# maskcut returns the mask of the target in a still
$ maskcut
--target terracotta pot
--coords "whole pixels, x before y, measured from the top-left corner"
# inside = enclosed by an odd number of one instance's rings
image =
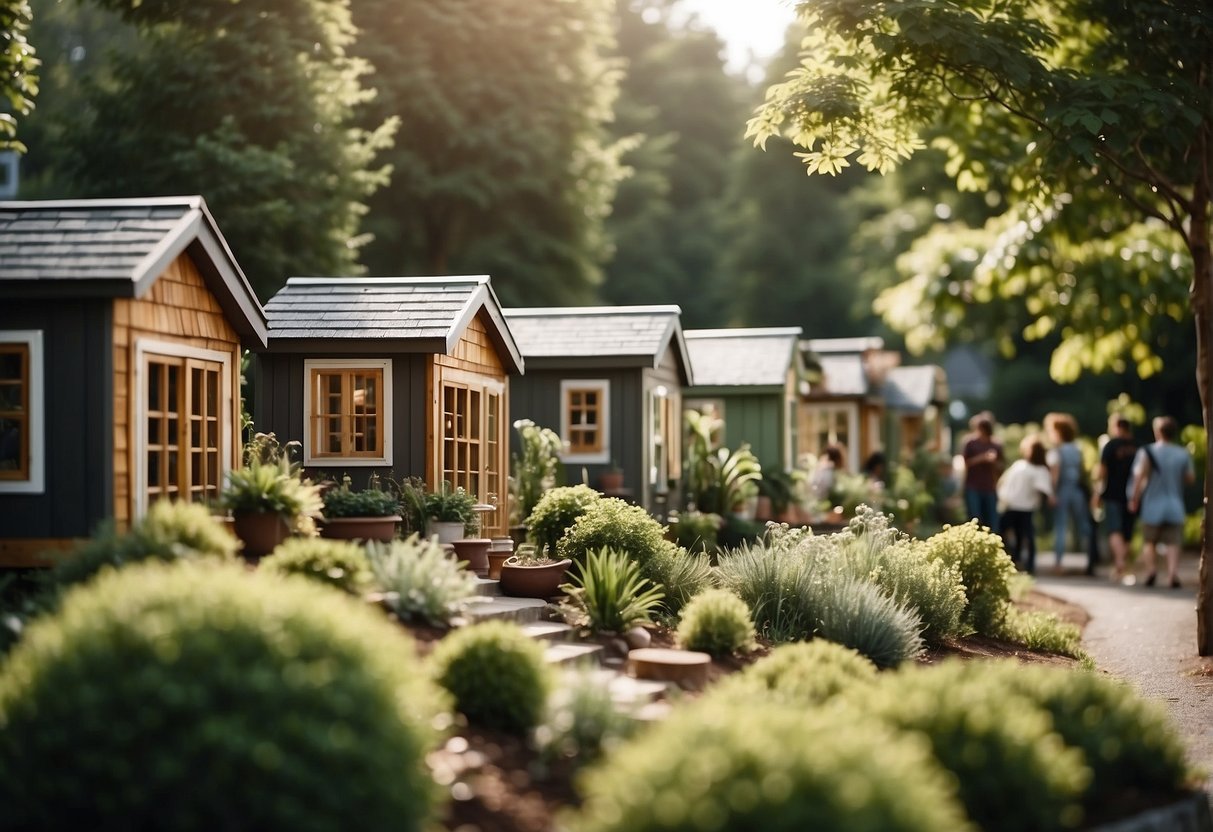
[[[493,580],[499,580],[501,575],[501,570],[504,563],[514,555],[509,551],[494,551],[490,549],[487,555],[489,565],[487,577]]]
[[[765,496],[758,496],[755,509],[755,519],[762,520],[772,519],[774,515],[771,499]]]
[[[464,538],[453,541],[457,560],[466,562],[466,568],[481,577],[488,577],[490,564],[488,554],[492,539],[484,538]]]
[[[397,524],[403,519],[398,514],[389,516],[328,518],[324,520],[320,528],[320,536],[331,539],[389,542],[395,538]]]
[[[564,582],[566,573],[572,563],[568,558],[547,564],[532,566],[518,565],[516,558],[511,558],[502,565],[500,575],[500,587],[503,594],[513,597],[523,597],[548,599],[560,594],[559,586]]]
[[[427,522],[426,536],[430,537],[437,535],[439,544],[448,544],[465,537],[464,524],[459,522],[438,521],[431,519]]]
[[[624,472],[615,470],[602,472],[599,477],[600,490],[608,493],[621,490],[624,485]]]
[[[243,543],[242,556],[251,563],[255,563],[268,554],[291,534],[284,517],[276,513],[233,513],[233,529],[236,535]]]

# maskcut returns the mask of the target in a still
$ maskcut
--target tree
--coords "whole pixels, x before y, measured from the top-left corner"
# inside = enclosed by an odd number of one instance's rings
[[[17,128],[17,117],[26,115],[33,109],[33,99],[37,92],[37,77],[35,73],[38,63],[34,50],[26,37],[31,21],[31,10],[27,0],[0,0],[0,80],[0,101],[8,105],[0,111],[0,150],[9,149],[24,150],[24,146],[16,140]]]
[[[292,274],[356,274],[359,224],[363,200],[387,174],[371,167],[375,154],[388,142],[396,124],[388,122],[363,131],[352,126],[353,107],[372,94],[359,83],[367,68],[347,53],[354,36],[346,0],[95,0],[100,6],[117,11],[140,31],[140,46],[132,52],[111,53],[112,78],[87,79],[87,110],[64,130],[70,196],[141,196],[182,193],[203,193],[253,287],[264,300]]]
[[[612,43],[609,0],[497,0],[487,3],[464,0],[354,0],[354,20],[362,31],[356,52],[377,67],[373,80],[379,94],[361,110],[368,126],[398,116],[403,127],[388,158],[394,170],[391,182],[371,200],[369,226],[377,236],[363,254],[373,274],[489,272],[506,304],[574,303],[592,301],[608,249],[602,228],[619,174],[615,151],[605,140],[604,126],[611,116],[618,71],[605,60]]]
[[[1082,369],[1114,369],[1133,363],[1144,376],[1158,368],[1150,337],[1158,318],[1193,316],[1197,334],[1196,376],[1206,427],[1213,422],[1213,262],[1210,246],[1210,199],[1213,192],[1213,11],[1197,0],[915,0],[814,0],[798,7],[810,31],[796,72],[768,90],[766,103],[747,131],[759,143],[783,134],[800,146],[809,172],[836,173],[853,159],[869,169],[888,171],[931,139],[948,152],[948,168],[962,188],[999,190],[1008,208],[976,234],[936,256],[934,277],[920,268],[900,299],[885,300],[884,314],[896,319],[912,301],[924,300],[922,313],[896,323],[923,335],[964,325],[956,306],[1020,301],[1031,317],[1026,334],[1063,336],[1051,362],[1054,376],[1067,379]],[[1201,655],[1213,653],[1213,557],[1208,536],[1210,471],[1206,462],[1206,492],[1196,644]]]

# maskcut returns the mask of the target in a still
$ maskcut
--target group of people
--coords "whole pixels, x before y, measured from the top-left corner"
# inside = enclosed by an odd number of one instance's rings
[[[1178,565],[1185,515],[1183,488],[1196,478],[1190,453],[1176,442],[1179,428],[1173,418],[1164,415],[1153,420],[1154,442],[1138,448],[1130,422],[1119,414],[1110,418],[1107,437],[1101,447],[1094,487],[1089,484],[1077,438],[1076,420],[1066,414],[1048,414],[1043,425],[1049,442],[1036,433],[1025,436],[1019,446],[1020,458],[1007,468],[1002,445],[994,438],[994,418],[985,412],[971,419],[971,431],[962,448],[965,471],[964,495],[967,514],[1003,536],[1005,547],[1019,566],[1032,574],[1035,570],[1036,550],[1034,516],[1044,500],[1054,513],[1055,570],[1060,571],[1070,529],[1089,545],[1088,573],[1093,573],[1098,554],[1094,510],[1103,507],[1103,523],[1113,564],[1113,579],[1119,581],[1125,577],[1130,545],[1138,519],[1142,523],[1144,583],[1150,587],[1156,583],[1158,547],[1165,547],[1168,586],[1179,587]]]

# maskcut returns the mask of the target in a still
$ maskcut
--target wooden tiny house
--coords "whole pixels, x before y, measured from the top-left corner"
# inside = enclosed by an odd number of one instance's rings
[[[265,345],[265,316],[200,196],[171,198],[0,203],[0,406],[0,566],[42,563],[37,554],[89,535],[100,521],[112,518],[121,529],[156,499],[208,500],[217,497],[226,472],[240,461],[240,361],[242,348]]]
[[[486,518],[486,532],[505,535],[508,522],[507,502],[509,380],[523,370],[523,362],[487,276],[416,278],[294,278],[265,305],[270,329],[266,347],[257,354],[253,416],[257,431],[274,431],[281,440],[301,440],[304,466],[316,477],[338,480],[347,475],[360,486],[373,473],[397,477],[422,476],[432,490],[446,482],[466,489],[484,503],[496,502],[501,508]]]
[[[583,468],[590,485],[601,487],[603,474],[614,468],[623,475],[623,485],[616,495],[630,499],[659,515],[680,503],[682,389],[693,380],[680,322],[679,306],[659,306],[510,309],[504,311],[528,365],[526,375],[516,380],[511,396],[510,421],[525,418],[559,433],[565,445],[566,480],[580,483]],[[517,451],[517,435],[511,437]]]

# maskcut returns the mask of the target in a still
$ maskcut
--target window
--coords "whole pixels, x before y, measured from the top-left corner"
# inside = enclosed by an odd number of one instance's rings
[[[502,451],[504,384],[447,369],[441,382],[442,415],[441,481],[464,489],[482,504],[505,506]],[[484,530],[500,530],[503,524],[498,511],[484,516]]]
[[[681,432],[678,428],[678,396],[662,384],[648,392],[650,434],[649,457],[649,484],[655,487],[656,493],[664,493],[668,490],[669,480],[681,478],[681,450],[680,446]]]
[[[142,513],[150,503],[163,498],[204,503],[218,498],[231,457],[233,421],[230,356],[220,352],[192,349],[181,345],[141,341],[137,343],[137,377],[136,513]]]
[[[610,461],[609,433],[609,380],[565,380],[561,382],[562,405],[562,424],[561,435],[566,447],[563,457],[564,462],[583,463],[606,463]]]
[[[806,421],[803,428],[799,433],[804,453],[819,455],[827,445],[836,444],[843,446],[847,453],[849,467],[853,469],[857,466],[857,457],[859,450],[853,439],[857,438],[858,417],[857,406],[850,404],[839,405],[807,405],[802,412]]]
[[[391,435],[386,403],[391,402],[391,359],[356,360],[304,361],[307,392],[304,433],[305,464],[390,465]]]
[[[0,493],[42,493],[44,489],[43,396],[43,360],[41,331],[24,330],[20,331],[0,331]]]

